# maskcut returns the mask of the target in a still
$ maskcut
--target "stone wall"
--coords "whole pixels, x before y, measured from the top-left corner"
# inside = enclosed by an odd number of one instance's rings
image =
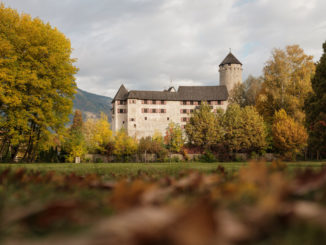
[[[87,154],[84,159],[83,162],[94,162],[92,163],[99,162],[107,163],[112,162],[120,162],[112,156],[109,157],[104,155],[96,154]],[[156,155],[154,154],[138,154],[131,156],[131,162],[140,162],[144,163],[149,162],[156,162],[157,160]],[[244,162],[249,161],[251,160],[249,155],[245,153],[236,153],[230,156],[233,161],[237,161]],[[260,159],[264,159],[268,162],[278,159],[278,156],[274,154],[270,153],[266,153],[266,154],[262,156],[261,156],[256,157]],[[184,156],[181,154],[171,154],[167,157],[172,161],[185,161]],[[188,161],[197,161],[201,156],[201,154],[187,154]],[[216,158],[219,159],[219,155],[216,155]]]

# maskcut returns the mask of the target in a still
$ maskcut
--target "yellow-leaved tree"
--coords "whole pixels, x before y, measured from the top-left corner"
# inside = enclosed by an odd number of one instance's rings
[[[114,138],[114,145],[113,154],[117,159],[118,160],[124,161],[128,161],[132,158],[130,157],[137,152],[138,145],[136,139],[133,138],[127,135],[126,131],[122,128],[116,135]]]
[[[112,132],[110,128],[110,124],[108,121],[108,116],[104,113],[102,111],[99,119],[89,119],[84,123],[83,130],[88,150],[92,153],[106,153],[106,148],[109,143],[113,140],[112,136]]]
[[[272,58],[268,60],[264,68],[264,81],[262,84],[261,90],[257,98],[256,105],[257,109],[267,122],[272,123],[274,113],[283,108],[287,113],[289,115],[297,121],[303,123],[305,118],[304,107],[304,102],[308,95],[312,90],[311,83],[311,79],[315,72],[315,65],[312,56],[306,55],[303,50],[297,45],[294,45],[285,47],[285,50],[279,49],[274,49],[272,53]]]
[[[289,159],[295,159],[297,155],[301,153],[306,148],[307,144],[308,135],[306,130],[303,125],[297,122],[286,113],[285,110],[281,109],[275,113],[272,128],[272,134],[274,147],[284,156]]]
[[[69,40],[57,28],[52,28],[50,24],[46,24],[39,19],[26,14],[19,14],[17,11],[0,4],[0,132],[2,140],[0,147],[0,156],[6,156],[9,161],[14,159],[20,151],[23,161],[33,162],[38,154],[39,146],[46,141],[53,132],[60,134],[64,129],[65,123],[69,121],[68,117],[72,109],[72,101],[76,88],[74,75],[78,69],[72,64],[76,61],[70,57],[72,49]]]

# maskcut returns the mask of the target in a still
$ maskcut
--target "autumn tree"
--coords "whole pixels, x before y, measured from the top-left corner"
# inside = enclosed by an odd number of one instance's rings
[[[242,108],[237,104],[231,104],[227,109],[223,117],[224,139],[225,144],[231,152],[237,152],[241,151],[248,152],[260,152],[266,149],[267,145],[266,139],[267,133],[263,118],[259,114],[253,106],[249,106]]]
[[[295,121],[294,119],[287,115],[286,110],[282,109],[274,114],[274,119],[272,127],[272,134],[274,147],[284,156],[291,159],[295,159],[296,155],[302,152],[307,145],[307,141],[308,135],[303,125]]]
[[[208,148],[221,142],[223,135],[223,131],[221,123],[221,116],[223,112],[219,110],[215,115],[211,110],[207,103],[202,103],[198,110],[195,111],[190,118],[190,120],[185,126],[185,131],[189,141],[192,145]]]
[[[234,87],[230,92],[229,99],[229,103],[235,103],[240,105],[240,107],[251,106],[255,106],[258,94],[259,94],[263,80],[263,78],[261,77],[257,77],[257,78],[251,75],[246,79],[247,80],[243,83],[237,83]]]
[[[144,137],[139,140],[138,149],[139,153],[144,154],[155,154],[157,162],[158,161],[163,161],[166,156],[168,155],[168,151],[164,146],[163,142],[160,137],[153,137],[147,136],[149,137]]]
[[[106,153],[106,149],[108,144],[113,140],[112,136],[112,132],[110,128],[110,124],[108,121],[108,117],[105,113],[101,112],[100,117],[99,119],[88,119],[84,124],[83,128],[83,132],[87,146],[87,147],[90,153],[91,152]]]
[[[130,157],[137,152],[137,146],[138,148],[137,142],[135,139],[127,135],[126,131],[123,129],[121,129],[116,135],[114,138],[114,144],[113,155],[119,160],[126,161],[130,160]]]
[[[294,45],[285,47],[285,50],[279,49],[274,49],[272,52],[272,58],[268,60],[264,68],[264,81],[260,92],[257,99],[257,104],[256,106],[258,110],[268,122],[272,123],[274,112],[284,109],[289,116],[302,123],[304,122],[305,115],[303,111],[304,106],[304,102],[311,90],[311,78],[315,71],[315,66],[313,61],[313,57],[305,54],[303,49],[302,49],[297,45]]]
[[[319,61],[316,68],[316,73],[312,80],[312,88],[313,90],[305,101],[305,105],[306,121],[309,134],[309,147],[316,155],[318,160],[321,157],[326,157],[326,41],[323,45],[324,52]]]
[[[71,131],[81,131],[83,127],[83,120],[82,113],[81,111],[77,109],[76,111],[75,109],[75,111],[72,124],[70,128]]]
[[[52,133],[61,133],[72,109],[72,100],[76,87],[74,75],[78,70],[72,64],[76,61],[70,58],[71,52],[70,41],[59,31],[37,18],[33,19],[28,14],[21,14],[10,8],[6,8],[4,4],[0,4],[0,127],[0,136],[3,140],[0,147],[0,155],[6,155],[11,149],[11,159],[15,158],[18,152],[23,152],[23,161],[34,161],[40,145],[48,140]]]
[[[84,136],[83,131],[83,121],[82,114],[80,110],[76,110],[74,116],[73,120],[73,124],[71,126],[68,131],[68,134],[65,140],[63,147],[63,151],[66,155],[66,161],[69,162],[74,162],[75,158],[78,157],[83,157],[86,152],[86,145]]]
[[[184,144],[184,140],[181,127],[179,125],[172,122],[168,125],[167,131],[166,129],[166,134],[164,138],[164,142],[167,148],[168,149],[173,152],[177,152],[176,153],[180,152]]]

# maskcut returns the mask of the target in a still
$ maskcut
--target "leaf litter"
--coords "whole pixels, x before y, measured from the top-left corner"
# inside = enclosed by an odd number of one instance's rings
[[[22,168],[17,170],[5,169],[0,174],[0,230],[1,241],[5,244],[83,244],[144,245],[153,244],[194,245],[225,244],[273,244],[276,240],[280,244],[292,244],[296,239],[309,240],[311,244],[318,244],[315,238],[318,234],[319,245],[326,240],[326,168],[316,172],[308,169],[289,175],[285,165],[279,162],[268,164],[264,162],[252,162],[247,166],[242,168],[237,172],[230,173],[221,166],[211,173],[203,173],[191,170],[185,171],[175,176],[159,176],[144,172],[139,172],[132,176],[121,177],[117,176],[109,181],[103,176],[96,174],[79,175],[73,174],[61,174],[53,171],[44,173],[29,171]]]

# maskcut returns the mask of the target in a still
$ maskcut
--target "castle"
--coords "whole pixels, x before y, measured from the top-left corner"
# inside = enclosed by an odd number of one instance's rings
[[[170,122],[178,123],[183,128],[190,118],[192,112],[204,101],[210,105],[213,112],[221,108],[226,110],[229,92],[237,82],[242,82],[242,63],[230,52],[219,66],[220,82],[220,86],[180,86],[177,91],[173,86],[163,91],[144,91],[134,90],[128,91],[122,84],[112,102],[112,128],[114,133],[123,128],[127,131],[128,135],[138,138],[152,136],[155,132],[159,132],[164,136],[167,128]]]

